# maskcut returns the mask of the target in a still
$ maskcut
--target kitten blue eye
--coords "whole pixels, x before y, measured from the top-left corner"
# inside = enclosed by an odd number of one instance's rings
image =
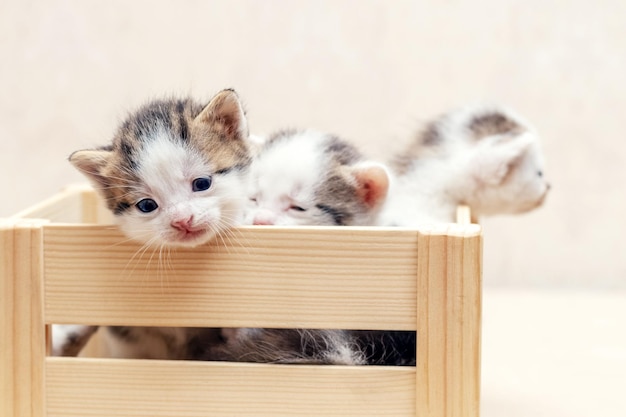
[[[540,169],[538,172],[537,170],[537,174],[540,178],[541,177],[543,176],[543,173]]]
[[[211,177],[200,177],[202,178],[197,178],[193,180],[192,185],[192,190],[195,192],[208,190],[211,187],[212,181]]]
[[[145,213],[149,213],[157,209],[158,208],[158,204],[152,199],[148,198],[141,200],[136,204],[136,206],[141,212]]]
[[[299,211],[297,212],[302,212],[306,211],[306,209],[302,207],[294,205],[293,205],[289,207],[290,210]]]

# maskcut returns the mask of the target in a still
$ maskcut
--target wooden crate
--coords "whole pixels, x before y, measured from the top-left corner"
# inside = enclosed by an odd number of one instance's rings
[[[90,188],[71,187],[55,197],[0,223],[0,347],[0,415],[4,417],[77,416],[274,416],[388,416],[477,417],[479,413],[479,375],[481,300],[481,228],[469,221],[469,211],[462,209],[456,224],[417,229],[349,227],[243,227],[234,231],[233,238],[196,248],[172,251],[169,263],[155,261],[157,255],[122,237]],[[280,365],[266,364],[48,357],[50,323],[106,325],[315,328],[414,330],[418,332],[417,367]]]

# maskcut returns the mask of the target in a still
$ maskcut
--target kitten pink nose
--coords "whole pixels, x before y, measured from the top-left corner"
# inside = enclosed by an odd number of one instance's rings
[[[176,229],[182,231],[191,231],[193,219],[193,214],[186,219],[183,219],[175,220],[171,222],[171,226]]]
[[[268,216],[267,216],[258,215],[254,217],[253,224],[256,225],[274,225],[274,219]]]

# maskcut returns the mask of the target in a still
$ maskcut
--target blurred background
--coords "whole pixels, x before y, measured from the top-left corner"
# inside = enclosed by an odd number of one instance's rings
[[[621,389],[626,385],[626,258],[621,235],[626,229],[624,114],[626,107],[626,4],[623,0],[571,1],[542,0],[416,1],[163,1],[105,2],[4,0],[0,4],[0,215],[6,217],[56,192],[67,184],[84,181],[65,160],[72,151],[107,143],[122,117],[148,99],[169,94],[191,95],[205,101],[225,86],[237,89],[246,104],[252,133],[263,134],[284,127],[312,127],[333,132],[360,145],[372,157],[383,159],[402,148],[423,121],[461,104],[482,100],[506,104],[528,118],[542,135],[552,190],[544,207],[528,215],[482,219],[485,235],[484,257],[483,416],[548,416],[625,415]]]

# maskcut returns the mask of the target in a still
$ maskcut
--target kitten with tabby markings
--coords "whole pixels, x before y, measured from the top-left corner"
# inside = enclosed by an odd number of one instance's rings
[[[251,163],[248,187],[250,204],[246,211],[245,220],[246,224],[295,226],[300,225],[370,225],[374,223],[386,198],[389,184],[389,175],[386,168],[381,164],[365,160],[358,150],[352,145],[332,135],[311,130],[285,130],[270,136]]]
[[[246,224],[265,225],[364,225],[373,223],[386,197],[389,182],[386,168],[380,164],[365,161],[355,147],[331,135],[308,130],[279,132],[260,145],[259,151],[251,164],[246,190],[249,199],[244,218]],[[338,330],[271,329],[188,329],[183,333],[177,328],[159,329],[127,327],[109,327],[106,331],[116,336],[112,354],[118,357],[177,358],[275,363],[364,364],[365,358],[349,332]],[[134,350],[130,351],[126,344],[133,346]]]
[[[181,99],[153,100],[130,115],[119,127],[110,145],[92,149],[76,151],[69,158],[70,162],[88,178],[114,215],[115,220],[125,235],[159,252],[164,247],[192,247],[205,243],[242,222],[246,198],[246,181],[251,155],[248,143],[248,127],[244,110],[234,90],[222,90],[204,106],[189,98]],[[210,330],[201,329],[129,327],[106,327],[105,334],[113,356],[137,358],[184,358],[188,337]],[[54,354],[65,355],[79,351],[94,331],[94,326],[53,326]]]
[[[512,111],[503,107],[479,105],[452,111],[429,123],[405,152],[396,158],[395,176],[389,198],[378,223],[387,226],[415,226],[431,223],[453,222],[457,205],[469,205],[475,217],[503,214],[515,214],[530,211],[542,205],[550,188],[543,175],[544,161],[537,134],[529,124]]]
[[[133,239],[151,245],[193,247],[207,242],[220,233],[241,222],[243,202],[242,189],[251,157],[247,141],[248,129],[244,112],[236,93],[230,89],[219,93],[205,106],[188,99],[155,100],[142,107],[123,122],[114,137],[111,145],[94,149],[77,151],[70,156],[69,161],[89,179],[114,214],[116,221],[124,234]]]
[[[543,177],[543,160],[536,133],[521,117],[502,107],[473,106],[451,112],[431,122],[396,164],[398,174],[386,200],[373,199],[384,204],[381,214],[380,207],[374,208],[359,224],[364,225],[376,223],[389,226],[416,226],[431,223],[454,222],[457,205],[468,204],[476,216],[525,212],[541,206],[550,187]],[[340,196],[340,207],[347,207],[352,199],[343,192],[347,188],[322,182],[324,192],[313,192],[316,179],[325,178],[326,171],[319,172],[314,168],[325,167],[312,155],[325,155],[330,146],[316,148],[313,141],[298,142],[298,133],[289,133],[282,136],[284,142],[268,143],[252,165],[252,199],[256,205],[246,220],[258,224],[323,224],[330,221],[309,212],[311,207],[326,206],[325,200],[300,205],[300,201],[310,201],[311,197],[298,197],[307,189],[307,195],[320,195],[329,199],[336,195]],[[414,332],[378,332],[352,331],[347,333],[351,349],[356,349],[368,364],[393,365],[415,365],[416,337]],[[254,340],[263,336],[264,329],[243,329],[237,330],[225,330],[225,339],[230,352],[254,353]],[[353,213],[347,210],[322,210],[329,213]],[[389,179],[385,170],[384,190],[388,191]],[[349,221],[334,221],[336,225],[353,224]],[[343,214],[335,220],[349,218]],[[291,161],[286,164],[277,161]]]
[[[272,135],[261,147],[250,168],[249,190],[250,206],[246,213],[246,223],[260,225],[291,225],[363,226],[374,224],[387,196],[389,184],[388,169],[382,164],[366,160],[354,146],[332,135],[310,130],[286,130]],[[367,364],[410,364],[410,358],[415,356],[415,335],[408,332],[357,332],[338,330],[277,329],[240,328],[236,329],[221,329],[222,342],[204,345],[203,359],[276,363],[304,363],[358,365]]]

